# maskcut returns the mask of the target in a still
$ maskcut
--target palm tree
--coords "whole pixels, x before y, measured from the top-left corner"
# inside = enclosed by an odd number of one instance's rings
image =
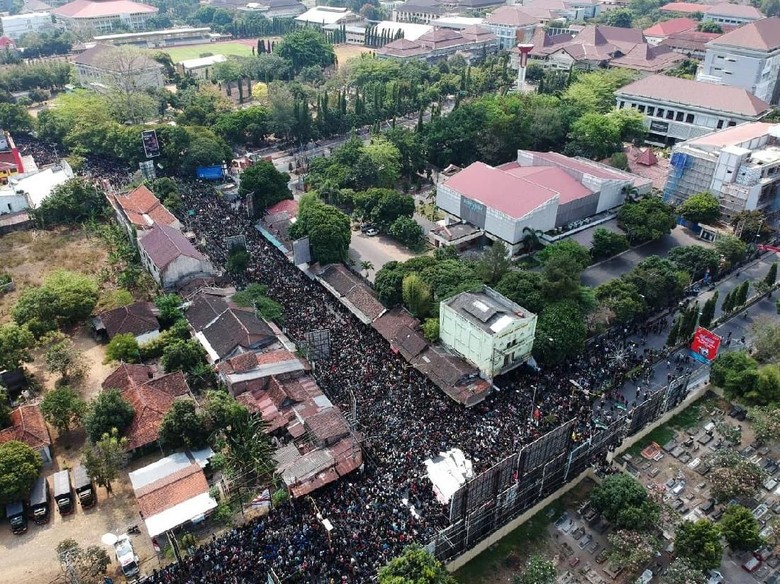
[[[632,185],[627,185],[623,187],[622,191],[625,197],[625,202],[636,202],[645,196],[640,196],[636,187]]]
[[[527,226],[523,228],[523,235],[522,241],[527,250],[531,252],[542,247],[541,238],[543,231],[536,229]]]
[[[361,268],[365,273],[365,278],[368,278],[368,273],[369,271],[374,269],[374,265],[370,261],[364,260],[360,262]]]

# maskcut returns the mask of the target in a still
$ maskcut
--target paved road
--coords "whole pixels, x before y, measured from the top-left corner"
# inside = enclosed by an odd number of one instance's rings
[[[358,231],[353,231],[349,252],[349,256],[353,261],[355,266],[362,274],[366,274],[360,267],[362,261],[370,261],[374,268],[368,272],[368,280],[373,282],[377,271],[386,263],[392,261],[404,261],[417,256],[388,236],[380,235],[373,237],[369,237]]]
[[[614,279],[628,272],[643,260],[654,255],[665,257],[671,249],[680,246],[687,246],[695,244],[709,246],[710,244],[692,236],[684,227],[678,226],[669,234],[659,240],[642,245],[610,259],[590,267],[585,270],[582,276],[582,284],[594,287],[606,281]]]

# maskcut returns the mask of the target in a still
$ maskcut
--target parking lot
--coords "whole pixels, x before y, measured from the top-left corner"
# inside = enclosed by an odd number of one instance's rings
[[[368,280],[373,282],[377,271],[385,264],[391,261],[404,261],[421,254],[415,254],[389,237],[381,234],[372,237],[359,231],[353,231],[349,252],[349,256],[355,268],[365,275],[365,271],[361,269],[361,262],[368,261],[373,265],[373,269],[368,271]]]

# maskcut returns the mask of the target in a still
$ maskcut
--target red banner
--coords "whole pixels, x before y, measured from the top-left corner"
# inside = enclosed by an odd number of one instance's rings
[[[690,350],[693,357],[700,361],[711,362],[716,358],[722,340],[720,336],[702,327],[698,327],[694,335]]]

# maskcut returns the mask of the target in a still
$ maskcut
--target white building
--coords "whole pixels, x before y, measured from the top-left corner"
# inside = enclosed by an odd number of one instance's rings
[[[765,18],[765,15],[758,9],[753,6],[745,4],[736,4],[728,2],[717,4],[706,8],[703,12],[703,20],[709,20],[719,24],[732,25],[737,25],[760,20]]]
[[[342,7],[320,6],[315,6],[295,18],[295,22],[309,24],[316,26],[321,26],[337,24],[345,24],[361,20],[360,16]]]
[[[74,0],[52,10],[57,22],[74,31],[103,34],[111,33],[117,28],[135,30],[143,30],[146,26],[146,22],[158,13],[158,8],[129,0]]]
[[[705,58],[697,76],[697,80],[723,84],[746,89],[761,100],[777,104],[780,87],[780,18],[774,17],[747,24],[708,43]]]
[[[531,40],[538,25],[537,19],[523,12],[522,6],[512,5],[499,7],[485,18],[485,25],[499,40],[499,49],[504,50],[515,48],[518,43],[526,43]]]
[[[186,280],[201,275],[212,275],[216,272],[208,259],[200,253],[184,235],[181,231],[172,227],[155,223],[150,230],[140,234],[138,242],[139,251],[142,263],[157,283],[165,289],[169,289]]]
[[[181,61],[176,66],[181,74],[203,80],[210,80],[213,76],[213,70],[216,65],[227,61],[227,57],[221,54]]]
[[[51,14],[44,12],[34,12],[32,13],[22,14],[10,16],[4,16],[1,18],[3,34],[17,42],[24,35],[30,33],[50,33],[55,31],[56,27]]]
[[[452,218],[480,229],[489,239],[501,239],[514,254],[521,250],[527,229],[546,231],[575,222],[623,204],[627,187],[634,187],[642,194],[650,192],[652,181],[599,163],[579,158],[572,158],[556,153],[546,153],[520,150],[516,161],[495,168],[478,161],[439,183],[437,187],[436,204]],[[456,245],[462,243],[455,238],[449,244]],[[473,239],[473,231],[467,235]]]
[[[155,61],[139,50],[128,47],[116,47],[112,45],[97,44],[73,58],[73,62],[79,82],[85,86],[105,86],[118,87],[132,91],[146,89],[162,89],[164,82],[161,64]]]
[[[664,200],[677,204],[698,193],[710,192],[719,198],[722,212],[726,218],[731,218],[743,210],[763,210],[773,223],[777,222],[780,205],[780,124],[756,122],[744,124],[709,134],[675,145],[664,192]]]
[[[463,292],[440,303],[440,339],[445,346],[459,354],[478,368],[482,376],[489,380],[526,362],[531,355],[537,322],[537,316],[486,286],[480,292]]]
[[[56,188],[75,176],[67,161],[62,160],[59,164],[38,172],[28,174],[17,177],[11,177],[7,186],[0,190],[0,212],[13,213],[29,209],[36,209]]]
[[[645,123],[649,130],[647,142],[668,146],[678,141],[692,139],[714,131],[746,122],[758,121],[771,110],[770,105],[742,88],[719,85],[663,75],[652,75],[627,85],[615,91],[618,108],[633,108],[645,114]]]

